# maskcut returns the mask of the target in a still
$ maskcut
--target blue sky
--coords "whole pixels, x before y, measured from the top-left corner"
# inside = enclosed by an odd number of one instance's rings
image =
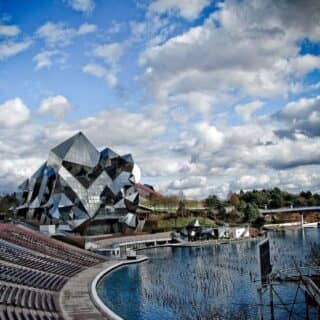
[[[225,197],[230,191],[277,186],[295,192],[302,190],[320,191],[320,71],[320,6],[317,0],[296,1],[248,0],[211,1],[207,0],[162,0],[144,1],[60,0],[30,1],[0,0],[0,191],[13,190],[44,161],[50,148],[81,129],[99,148],[110,146],[120,153],[131,152],[142,170],[143,182],[153,184],[162,192],[172,194],[183,192],[188,197],[201,198],[213,193]]]

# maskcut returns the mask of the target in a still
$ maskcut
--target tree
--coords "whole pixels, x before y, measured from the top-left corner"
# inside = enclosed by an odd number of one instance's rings
[[[11,194],[8,194],[2,197],[0,197],[0,212],[8,212],[8,211],[11,207],[15,207],[16,206],[18,202],[15,193]]]
[[[283,205],[283,200],[280,194],[278,193],[274,193],[272,196],[270,203],[270,208],[274,209],[281,208]]]
[[[265,223],[266,222],[264,217],[262,216],[258,216],[253,222],[253,226],[259,229],[263,227]]]
[[[244,200],[240,200],[236,208],[237,208],[238,211],[243,212],[244,212],[245,209],[247,205],[245,201]]]
[[[212,195],[210,196],[206,199],[205,200],[205,204],[208,208],[212,209],[216,209],[217,210],[222,209],[220,208],[224,206],[223,205],[222,203],[216,195]]]
[[[184,201],[182,200],[180,200],[178,206],[176,213],[176,215],[181,216],[185,216],[186,210],[186,206]]]
[[[239,196],[235,193],[231,193],[233,194],[230,194],[229,200],[230,204],[236,207],[239,203],[240,201]]]
[[[251,204],[247,204],[247,205],[244,211],[245,219],[245,221],[250,222],[252,222],[256,220],[259,216],[259,211],[257,207]]]

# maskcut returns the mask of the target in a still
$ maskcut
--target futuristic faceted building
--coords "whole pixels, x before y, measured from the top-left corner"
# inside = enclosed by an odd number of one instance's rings
[[[136,228],[137,220],[135,213],[139,202],[139,195],[135,185],[139,172],[130,154],[121,156],[107,148],[99,152],[83,133],[79,133],[60,144],[51,150],[47,161],[28,179],[19,186],[18,196],[20,203],[17,209],[17,214],[24,216],[30,220],[36,220],[41,224],[51,224],[68,226],[69,230],[76,231],[91,228],[91,235],[95,229],[105,233],[124,231],[127,227]]]

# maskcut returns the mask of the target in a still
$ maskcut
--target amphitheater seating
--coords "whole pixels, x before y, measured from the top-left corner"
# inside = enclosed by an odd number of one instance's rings
[[[61,242],[18,226],[6,224],[0,224],[0,320],[59,320],[63,318],[59,309],[58,296],[60,291],[69,278],[88,267],[89,267],[106,260],[104,258],[97,255]]]

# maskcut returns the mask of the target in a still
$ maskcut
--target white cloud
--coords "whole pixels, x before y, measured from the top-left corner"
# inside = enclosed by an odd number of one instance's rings
[[[206,177],[202,176],[191,176],[189,177],[177,179],[170,183],[171,184],[167,187],[171,189],[182,190],[193,188],[205,187],[207,185],[207,181]]]
[[[315,110],[319,110],[320,106],[320,96],[316,96],[318,97],[310,98],[302,98],[298,100],[290,102],[276,114],[278,118],[279,117],[283,120],[292,120],[290,121],[301,119],[305,119],[310,113],[311,112]]]
[[[238,183],[240,188],[245,189],[259,189],[267,187],[270,184],[271,180],[269,176],[265,174],[261,174],[263,175],[244,175],[239,178]]]
[[[140,64],[147,70],[153,70],[144,74],[143,78],[150,94],[158,99],[163,101],[169,97],[190,92],[208,92],[212,95],[219,93],[255,98],[272,97],[283,97],[296,90],[304,75],[313,70],[319,66],[319,58],[311,55],[299,56],[299,42],[305,38],[316,39],[319,35],[320,27],[316,18],[319,13],[319,8],[316,1],[308,0],[308,8],[300,2],[293,2],[289,1],[279,5],[271,1],[240,1],[229,0],[219,4],[219,10],[215,11],[202,25],[190,29],[178,36],[173,37],[164,43],[147,49],[140,55]]]
[[[124,43],[114,42],[115,43],[111,43],[99,45],[94,48],[93,53],[94,56],[104,59],[104,61],[110,64],[116,64],[120,58],[123,54],[126,46]]]
[[[32,43],[31,41],[27,40],[26,41],[18,42],[6,42],[0,43],[0,61],[5,59],[11,56],[17,55],[19,53],[29,48]]]
[[[245,104],[240,104],[235,106],[235,110],[239,117],[244,118],[242,119],[248,122],[252,119],[252,114],[263,106],[263,102],[262,102],[258,100],[257,101],[253,101],[249,103]]]
[[[124,52],[125,48],[128,45],[125,43],[113,42],[115,43],[102,44],[95,47],[92,52],[93,56],[102,59],[108,66],[106,67],[100,64],[94,63],[89,63],[83,67],[82,71],[103,79],[106,81],[110,88],[116,87],[118,83],[117,74],[119,71],[118,62]]]
[[[14,99],[5,101],[4,103],[0,105],[0,128],[14,128],[25,123],[29,119],[30,113],[30,112],[28,108],[19,97]]]
[[[212,105],[218,102],[222,103],[222,97],[219,98],[221,99],[217,99],[218,97],[214,95],[211,95],[210,92],[193,92],[191,91],[189,92],[173,96],[170,100],[171,102],[179,104],[183,104],[189,106],[189,108],[195,112],[198,112],[208,116],[212,110]]]
[[[112,21],[111,26],[108,28],[107,33],[110,34],[115,34],[120,32],[123,26],[123,24],[115,21]]]
[[[197,18],[204,8],[209,5],[210,1],[208,0],[190,0],[186,1],[176,0],[156,0],[150,4],[149,8],[150,12],[162,13],[167,12],[175,13],[180,16],[184,18],[189,20],[193,20]]]
[[[295,101],[290,102],[286,105],[278,112],[272,115],[272,119],[280,121],[285,125],[283,130],[279,130],[279,134],[285,134],[294,138],[299,132],[309,136],[320,136],[320,119],[319,115],[320,105],[320,96],[315,96],[317,97],[301,98]]]
[[[89,13],[93,11],[95,7],[95,4],[93,0],[62,0],[65,2],[73,9],[76,11],[87,13]]]
[[[45,41],[48,46],[52,47],[57,46],[61,47],[69,45],[75,37],[85,35],[96,31],[97,29],[96,25],[86,23],[82,24],[78,29],[79,30],[72,28],[68,28],[63,22],[55,23],[51,22],[47,22],[38,28],[36,32],[37,36]]]
[[[65,63],[66,59],[66,54],[65,54],[58,50],[47,50],[39,53],[33,57],[33,59],[36,63],[36,68],[34,69],[39,70],[45,68],[50,68],[53,64],[53,62],[57,62],[61,64]]]
[[[79,30],[78,28],[78,33],[79,35],[83,35],[95,32],[97,31],[97,26],[93,24],[83,23],[85,24],[80,25]]]
[[[60,121],[50,122],[25,121],[23,126],[13,124],[4,126],[0,122],[0,186],[20,181],[45,160],[49,149],[81,129],[98,147],[109,146],[119,153],[131,152],[142,169],[143,175],[142,181],[159,186],[164,193],[178,193],[182,189],[187,196],[202,198],[211,193],[225,195],[231,190],[278,187],[293,191],[304,189],[320,191],[320,148],[320,98],[316,96],[319,84],[312,84],[306,97],[288,102],[291,93],[304,94],[304,76],[319,67],[319,57],[310,54],[300,55],[301,40],[319,41],[318,7],[316,1],[306,0],[304,5],[298,1],[285,1],[279,4],[274,1],[227,0],[218,4],[218,9],[200,25],[182,31],[179,36],[171,37],[182,29],[173,14],[191,20],[201,15],[201,8],[185,9],[195,3],[186,1],[155,1],[150,6],[157,4],[158,8],[150,9],[144,20],[125,22],[131,29],[131,38],[123,42],[112,42],[109,38],[112,32],[119,32],[120,26],[114,22],[106,34],[109,40],[93,47],[89,63],[83,66],[82,71],[102,79],[112,88],[117,86],[121,59],[129,45],[144,50],[139,59],[143,75],[134,79],[142,80],[151,103],[140,112],[134,113],[107,105],[105,111],[73,121],[61,119],[68,110],[67,101],[53,101],[55,97],[46,98],[40,113],[52,113]],[[96,31],[96,26],[85,22],[79,27],[69,27],[61,23],[48,22],[40,35],[50,47],[39,52],[34,58],[38,69],[48,68],[60,58],[58,47],[67,45],[78,37]],[[276,109],[281,110],[271,115],[255,116],[257,109],[260,113]],[[246,123],[234,124],[234,111]],[[278,98],[284,98],[282,109]],[[13,171],[11,163],[20,169]],[[26,169],[22,157],[30,168]]]
[[[0,25],[0,36],[4,36],[11,37],[18,35],[21,31],[19,27],[15,25]]]
[[[161,44],[165,42],[176,30],[179,25],[169,18],[159,17],[159,15],[149,15],[147,14],[144,20],[134,21],[129,21],[130,28],[132,35],[131,41],[134,43],[138,43],[144,47],[149,47]]]
[[[96,77],[105,79],[108,85],[112,88],[114,88],[117,84],[117,78],[116,73],[112,70],[106,68],[98,64],[93,63],[89,63],[82,68],[83,72],[96,76]]]
[[[1,156],[0,163],[0,190],[8,190],[8,186],[12,189],[35,171],[40,164],[46,160],[49,150],[55,146],[79,131],[84,132],[93,143],[99,148],[110,147],[120,154],[124,154],[131,152],[138,163],[149,161],[148,157],[143,150],[146,148],[152,148],[153,144],[165,131],[165,127],[161,124],[154,120],[149,118],[143,114],[129,112],[123,109],[113,109],[94,114],[89,117],[67,122],[62,120],[55,122],[38,123],[34,121],[25,123],[25,125],[19,125],[14,127],[12,122],[8,127],[8,119],[12,119],[16,120],[19,113],[16,108],[12,108],[3,116],[7,120],[4,128],[2,121],[0,123],[0,152]],[[13,99],[5,104],[7,110],[9,104],[15,104]],[[53,109],[51,101],[48,101],[49,109]],[[22,103],[19,98],[15,103],[16,104]],[[2,106],[0,106],[0,115],[2,115]],[[105,132],[102,136],[101,132]]]
[[[214,150],[218,149],[222,145],[224,137],[223,133],[219,131],[216,127],[208,124],[209,123],[203,122],[198,122],[194,127],[194,131],[198,140],[197,144],[198,143],[204,144],[205,149],[206,148],[210,148],[210,150]]]
[[[75,30],[70,28],[66,28],[64,24],[62,23],[57,23],[47,22],[39,28],[38,29],[36,33],[41,38],[50,46],[58,45],[59,46],[64,46],[69,44],[71,40],[75,35]]]
[[[58,96],[52,96],[42,100],[39,108],[37,112],[41,115],[51,114],[54,118],[58,119],[62,119],[67,113],[71,111],[71,106],[69,102],[65,97],[61,95],[56,95]]]

